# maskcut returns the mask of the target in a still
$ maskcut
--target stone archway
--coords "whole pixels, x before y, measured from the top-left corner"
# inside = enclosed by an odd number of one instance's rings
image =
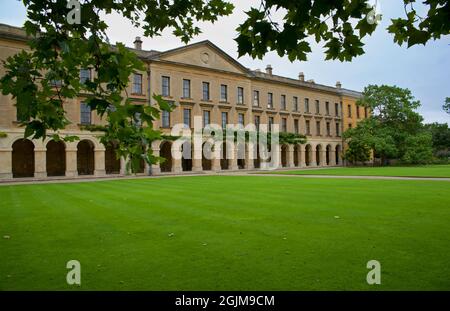
[[[34,147],[34,143],[27,139],[19,139],[14,142],[12,146],[12,172],[14,178],[29,177],[34,177],[35,166]]]
[[[342,164],[341,161],[341,146],[339,145],[338,144],[335,148],[335,157],[336,165],[340,165]]]
[[[227,142],[223,142],[221,146],[221,155],[220,164],[221,170],[228,170],[230,167],[229,163],[228,154],[229,150]]]
[[[312,147],[309,143],[307,146],[306,144],[305,151],[305,162],[307,166],[311,166],[312,162]]]
[[[327,145],[326,149],[325,158],[325,162],[327,166],[329,166],[331,161],[331,157],[332,147],[331,145]]]
[[[77,167],[78,175],[93,175],[95,167],[95,159],[94,150],[95,148],[93,142],[89,140],[81,140],[77,145]]]
[[[121,165],[120,160],[120,158],[117,158],[117,147],[118,149],[117,143],[113,142],[110,142],[110,143],[106,145],[105,154],[105,168],[106,174],[120,174]]]
[[[245,144],[243,143],[238,143],[236,148],[237,148],[236,153],[237,157],[237,161],[238,169],[245,169],[246,165],[246,159],[245,154],[246,156],[246,151]]]
[[[294,147],[293,160],[295,168],[300,166],[300,151],[301,153],[300,145],[295,145]]]
[[[288,165],[288,146],[286,145],[282,145],[281,148],[281,163],[282,167],[287,167]]]
[[[316,157],[315,162],[316,160],[316,165],[319,166],[321,165],[322,147],[320,144],[316,146]]]
[[[212,143],[208,142],[204,142],[202,146],[202,170],[207,171],[208,171],[212,170],[212,165],[213,151],[214,147]]]
[[[171,172],[172,170],[173,161],[172,156],[172,146],[171,142],[167,141],[163,141],[160,146],[160,156],[166,160],[160,164],[160,168],[161,172]]]
[[[193,164],[192,159],[192,145],[190,141],[187,141],[183,143],[182,148],[182,170],[185,171],[192,171]]]
[[[66,166],[66,153],[65,149],[66,149],[64,142],[52,140],[47,143],[46,148],[46,166],[47,176],[65,176]]]

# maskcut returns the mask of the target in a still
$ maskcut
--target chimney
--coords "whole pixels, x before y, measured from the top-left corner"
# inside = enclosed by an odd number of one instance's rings
[[[272,75],[272,66],[271,65],[267,65],[266,70],[266,74],[271,75]]]
[[[304,82],[305,80],[305,76],[303,72],[300,72],[298,77],[301,82]]]
[[[134,43],[133,41],[134,45],[134,48],[137,50],[142,50],[142,41],[140,37],[138,37],[140,36],[136,37]]]
[[[342,85],[340,81],[337,81],[336,83],[336,87],[337,89],[341,89],[342,87]]]

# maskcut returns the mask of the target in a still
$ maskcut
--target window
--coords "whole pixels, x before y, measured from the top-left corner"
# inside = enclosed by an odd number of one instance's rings
[[[268,93],[268,102],[267,107],[271,109],[273,108],[273,93]]]
[[[310,113],[309,100],[308,98],[305,98],[305,113]]]
[[[326,115],[330,115],[330,107],[329,102],[326,102],[325,105],[326,111]]]
[[[354,107],[356,108],[356,114],[358,119],[360,119],[360,107],[358,106]]]
[[[205,101],[209,101],[210,99],[210,88],[209,90],[210,85],[209,82],[203,82],[202,87],[203,85],[203,100]]]
[[[140,74],[134,74],[133,77],[133,91],[132,89],[133,94],[142,94],[142,75]]]
[[[298,110],[298,97],[294,96],[293,99],[293,111],[297,112]]]
[[[257,90],[253,91],[253,106],[254,106],[258,107],[259,105],[259,91],[255,91]]]
[[[320,114],[320,104],[319,100],[316,100],[315,102],[316,110],[316,114]]]
[[[255,126],[257,131],[259,131],[260,123],[260,116],[256,115],[254,118],[254,120]]]
[[[237,90],[237,103],[240,104],[244,104],[244,89],[242,87],[238,87]]]
[[[296,119],[294,121],[294,130],[295,134],[299,134],[299,121],[300,120]]]
[[[305,127],[306,125],[306,135],[311,135],[310,122],[309,120],[306,120]]]
[[[326,126],[327,136],[331,136],[331,133],[330,122],[326,122]]]
[[[350,117],[352,117],[352,112],[351,105],[348,105],[348,117],[352,118]]]
[[[189,109],[183,109],[183,122],[185,126],[185,127],[190,128],[191,126],[191,110]]]
[[[349,123],[348,125],[348,129],[349,127],[351,130],[352,126],[352,123]]]
[[[273,128],[274,120],[274,118],[273,117],[269,117],[268,120],[269,131],[271,132]]]
[[[91,70],[87,68],[88,69],[84,68],[80,70],[80,83],[83,84],[87,81],[89,80],[90,82],[91,78]]]
[[[191,81],[187,79],[183,79],[183,98],[191,98]]]
[[[339,115],[339,104],[337,103],[335,103],[335,116],[338,117]]]
[[[336,136],[340,137],[338,136],[340,136],[340,124],[338,123],[336,123]]]
[[[84,103],[81,103],[80,108],[80,123],[83,125],[90,125],[91,123],[91,107]]]
[[[364,112],[365,118],[368,118],[368,108],[366,107],[364,107]]]
[[[228,113],[226,112],[222,112],[222,128],[224,131],[227,127],[228,121]]]
[[[321,126],[320,121],[316,121],[316,135],[319,136],[321,135]]]
[[[287,120],[286,118],[282,118],[282,132],[287,132]]]
[[[220,90],[220,101],[225,102],[227,102],[227,85],[223,85],[222,83]]]
[[[203,113],[203,125],[206,126],[210,124],[210,111],[206,110],[204,110]]]
[[[168,111],[163,110],[162,113],[162,127],[165,128],[169,128],[170,126],[170,112]]]
[[[162,76],[162,96],[170,96],[170,77],[164,76]]]
[[[239,113],[238,116],[238,124],[244,126],[245,126],[245,118],[243,113]]]
[[[286,110],[286,97],[285,95],[281,95],[281,110]]]

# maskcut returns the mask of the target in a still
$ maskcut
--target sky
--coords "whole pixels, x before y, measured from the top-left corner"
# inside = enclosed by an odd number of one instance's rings
[[[260,0],[228,0],[236,4],[232,15],[220,18],[216,23],[199,23],[202,33],[193,39],[190,43],[208,39],[245,66],[252,69],[264,70],[268,63],[273,67],[273,74],[294,78],[298,77],[299,72],[305,72],[305,79],[314,79],[316,83],[334,86],[337,81],[341,82],[344,88],[361,91],[369,84],[380,84],[394,85],[411,90],[413,94],[422,104],[419,110],[427,123],[435,122],[450,123],[450,115],[445,113],[442,108],[445,98],[450,96],[450,36],[443,37],[439,40],[428,42],[426,46],[415,46],[408,49],[404,46],[399,46],[393,42],[393,37],[386,30],[391,18],[404,17],[403,0],[378,0],[378,12],[382,14],[383,18],[373,35],[365,38],[365,54],[356,58],[350,62],[326,61],[322,46],[314,44],[312,53],[308,54],[308,61],[296,61],[292,63],[285,57],[280,57],[275,53],[268,53],[262,60],[245,57],[238,58],[237,45],[234,39],[237,35],[236,29],[246,18],[245,12],[252,6],[258,7]],[[144,38],[142,29],[135,28],[126,20],[116,14],[104,16],[109,26],[108,33],[111,43],[121,42],[132,48],[135,36],[141,36],[143,43],[143,49],[163,51],[184,45],[180,40],[171,34],[171,30],[164,31],[161,36],[153,38]],[[26,18],[25,8],[20,0],[2,0],[0,6],[0,23],[22,26]],[[275,19],[281,14],[275,14]]]

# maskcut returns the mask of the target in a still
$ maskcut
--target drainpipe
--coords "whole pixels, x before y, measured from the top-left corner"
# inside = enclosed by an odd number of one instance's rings
[[[151,92],[151,85],[150,76],[151,72],[150,68],[150,64],[148,61],[147,66],[147,87],[148,105],[151,106],[151,97],[152,99]],[[148,175],[150,175],[150,177],[153,173],[152,170],[152,166],[150,163],[148,171]],[[151,144],[150,143],[149,148],[151,148]]]

